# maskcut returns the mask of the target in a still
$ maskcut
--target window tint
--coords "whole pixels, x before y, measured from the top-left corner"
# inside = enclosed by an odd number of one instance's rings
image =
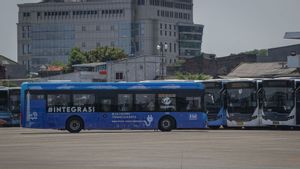
[[[73,105],[76,106],[93,106],[95,103],[95,95],[93,94],[74,94],[73,97]]]
[[[104,99],[100,99],[101,108],[100,109],[101,112],[111,112],[112,110],[112,99],[106,98],[102,98]]]
[[[137,111],[143,112],[148,111],[155,111],[155,94],[136,94],[135,101],[136,112]]]
[[[119,94],[118,97],[118,111],[123,112],[132,111],[133,105],[133,99],[132,94]]]
[[[201,109],[201,98],[199,97],[186,97],[186,103],[187,101],[186,110],[189,111],[200,111]]]
[[[48,105],[49,106],[69,106],[70,104],[70,95],[66,94],[57,94],[53,95],[48,95],[48,101],[47,99]]]
[[[176,111],[176,95],[174,94],[159,94],[158,97],[158,106],[159,104],[158,110],[161,111]]]

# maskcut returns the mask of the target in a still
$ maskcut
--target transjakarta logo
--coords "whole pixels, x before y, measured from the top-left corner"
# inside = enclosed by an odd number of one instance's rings
[[[162,104],[166,105],[170,105],[172,102],[171,98],[167,97],[166,97],[161,100]]]
[[[67,112],[76,113],[88,113],[95,112],[96,107],[95,109],[95,107],[48,107],[48,112],[51,113],[69,113]]]

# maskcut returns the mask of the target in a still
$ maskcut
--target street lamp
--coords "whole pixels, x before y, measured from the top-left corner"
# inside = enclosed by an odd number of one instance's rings
[[[157,50],[160,52],[161,56],[161,78],[164,79],[164,50],[167,50],[168,48],[168,47],[167,43],[163,44],[164,43],[159,43],[157,46]]]

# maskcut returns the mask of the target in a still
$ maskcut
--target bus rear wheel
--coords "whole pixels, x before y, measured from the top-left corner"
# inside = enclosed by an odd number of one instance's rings
[[[81,118],[79,117],[72,117],[68,119],[66,123],[66,129],[71,133],[79,133],[83,128],[83,122]]]
[[[169,117],[166,117],[162,118],[159,122],[159,130],[163,132],[168,132],[175,128],[175,120],[173,118]]]

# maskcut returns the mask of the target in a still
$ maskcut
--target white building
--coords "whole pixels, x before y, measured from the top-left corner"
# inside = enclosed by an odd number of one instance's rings
[[[89,50],[103,46],[113,46],[121,48],[129,55],[138,56],[147,56],[162,55],[157,49],[157,44],[167,44],[168,48],[163,51],[166,64],[172,64],[176,62],[179,57],[192,57],[200,54],[201,50],[203,25],[198,25],[193,23],[193,0],[45,0],[39,3],[28,3],[19,5],[18,38],[18,62],[25,65],[31,69],[36,70],[41,65],[49,64],[55,61],[62,61],[67,64],[69,53],[73,47],[79,47],[83,50]]]

